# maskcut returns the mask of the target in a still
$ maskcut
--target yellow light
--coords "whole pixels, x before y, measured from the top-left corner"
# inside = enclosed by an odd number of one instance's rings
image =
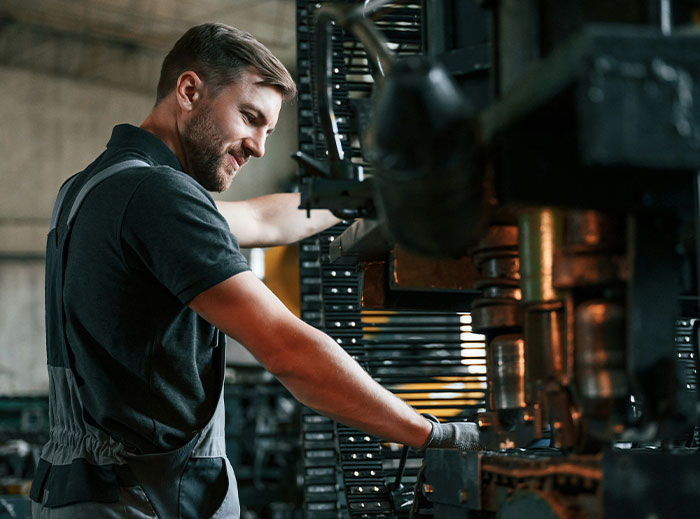
[[[432,400],[406,400],[406,402],[413,407],[423,408],[431,406],[438,406],[444,402]],[[448,403],[455,406],[473,406],[479,404],[479,399],[475,398],[469,398],[467,399],[454,400],[444,403]],[[483,397],[483,395],[479,395],[479,396]]]
[[[463,347],[460,353],[462,357],[471,358],[485,358],[486,354],[484,348],[467,348],[463,346]]]
[[[476,375],[486,375],[486,368],[485,364],[476,364],[473,359],[462,359],[460,364],[467,366],[468,373]]]
[[[435,377],[429,382],[390,384],[386,386],[390,391],[394,391],[397,396],[411,405],[442,419],[447,419],[464,413],[464,407],[474,407],[482,404],[487,389],[485,360],[484,335],[473,333],[471,314],[462,312],[459,316],[460,332],[460,364],[467,367],[467,374],[463,376],[453,376]],[[378,311],[364,310],[362,314],[363,330],[366,339],[371,340],[381,337],[383,324],[392,322],[392,317],[398,313],[387,311]]]
[[[363,323],[380,324],[384,324],[390,322],[391,316],[385,315],[369,315],[363,314],[362,319]]]
[[[460,334],[460,341],[482,342],[482,344],[485,340],[485,336],[482,334],[478,334],[470,332],[464,332]]]

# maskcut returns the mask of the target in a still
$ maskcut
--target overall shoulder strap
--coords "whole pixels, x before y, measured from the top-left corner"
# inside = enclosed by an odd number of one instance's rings
[[[100,183],[110,177],[124,170],[139,167],[149,167],[150,165],[142,160],[134,159],[117,163],[110,166],[94,175],[91,179],[87,181],[78,194],[72,206],[68,217],[67,224],[68,228],[70,228],[78,210],[91,190]]]
[[[53,208],[53,210],[50,222],[49,232],[55,229],[57,224],[59,214],[65,198],[67,193],[79,175],[77,174],[70,178],[64,183],[59,192]]]

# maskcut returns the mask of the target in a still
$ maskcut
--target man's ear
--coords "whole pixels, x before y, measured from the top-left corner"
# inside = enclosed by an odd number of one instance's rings
[[[198,75],[192,71],[184,71],[179,77],[177,81],[175,94],[179,105],[183,110],[188,112],[193,110],[196,105],[202,98],[204,89],[204,84]]]

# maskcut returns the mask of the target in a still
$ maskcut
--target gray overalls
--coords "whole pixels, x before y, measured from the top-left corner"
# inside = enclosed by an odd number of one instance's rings
[[[174,451],[152,454],[136,454],[128,452],[124,446],[92,423],[81,402],[81,380],[72,368],[72,352],[66,339],[62,300],[66,252],[72,223],[85,197],[100,182],[125,169],[149,166],[145,161],[129,160],[113,165],[97,173],[83,185],[72,205],[64,232],[57,234],[57,224],[64,200],[79,175],[72,177],[61,188],[53,210],[47,245],[46,270],[46,314],[50,412],[50,439],[43,449],[30,494],[34,518],[69,519],[140,518],[177,519],[223,518],[237,519],[240,515],[235,476],[225,454],[223,390],[215,411],[207,425],[195,434],[188,443]],[[218,509],[207,503],[206,489],[197,484],[196,471],[187,467],[209,462],[219,463],[224,462],[229,489]],[[218,348],[222,377],[220,384],[222,390],[225,359],[224,335],[220,333]],[[104,402],[105,406],[121,404],[117,402]]]

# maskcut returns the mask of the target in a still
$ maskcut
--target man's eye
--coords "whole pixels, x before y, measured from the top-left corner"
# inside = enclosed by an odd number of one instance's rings
[[[254,115],[248,112],[243,112],[243,114],[248,123],[254,123],[255,119]]]

